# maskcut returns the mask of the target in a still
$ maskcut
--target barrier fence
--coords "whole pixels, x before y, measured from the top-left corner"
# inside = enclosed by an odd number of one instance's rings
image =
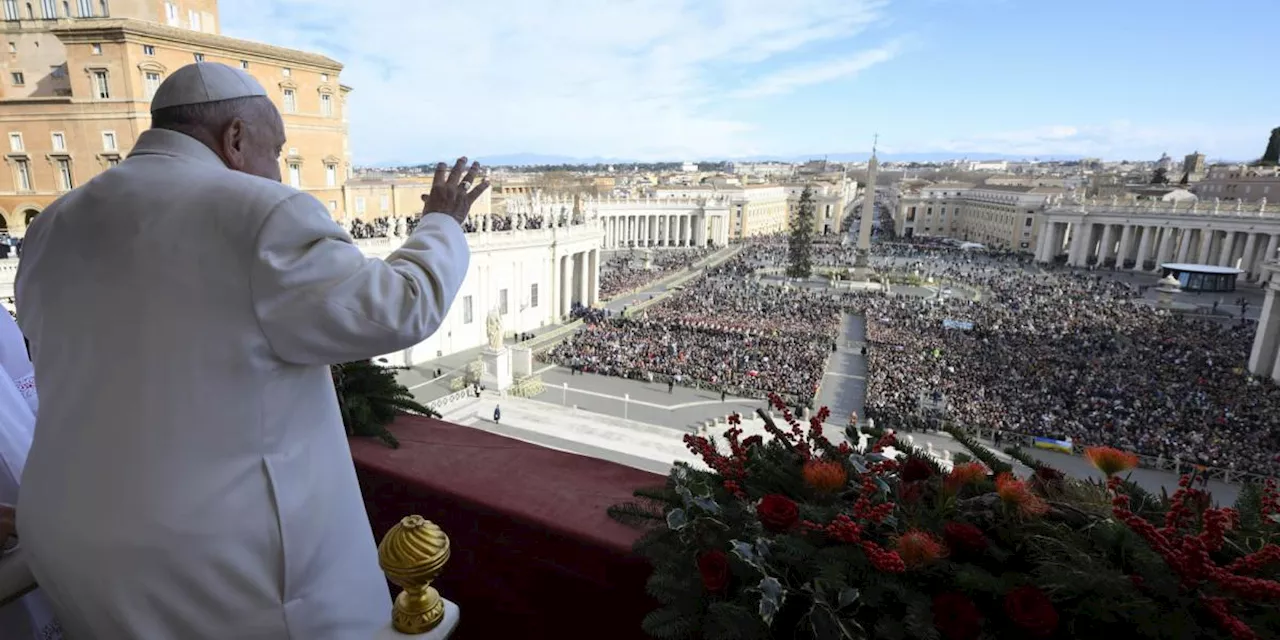
[[[1141,468],[1164,471],[1171,471],[1178,475],[1195,471],[1204,476],[1229,484],[1260,483],[1272,478],[1271,476],[1200,464],[1182,460],[1178,457],[1168,458],[1136,454]],[[970,433],[983,440],[994,442],[993,434],[1001,434],[1001,446],[1017,446],[1025,448],[1046,448],[1034,446],[1038,437],[995,429],[973,429],[961,427],[963,431]],[[1048,449],[1083,458],[1083,450],[1086,445],[1072,443],[1072,450],[1068,452],[1055,447]]]

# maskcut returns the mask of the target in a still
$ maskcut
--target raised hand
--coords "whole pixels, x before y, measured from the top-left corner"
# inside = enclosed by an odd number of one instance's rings
[[[462,157],[457,160],[453,168],[446,173],[447,165],[442,162],[437,164],[430,193],[422,196],[424,203],[423,215],[430,213],[443,213],[452,217],[460,223],[468,216],[472,204],[490,186],[486,177],[478,186],[472,186],[481,168],[478,162],[472,164],[469,170],[466,170],[467,157]]]

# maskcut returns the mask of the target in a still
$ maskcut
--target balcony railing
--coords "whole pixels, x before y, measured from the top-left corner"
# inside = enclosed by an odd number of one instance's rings
[[[462,620],[452,637],[460,640],[499,638],[607,638],[621,640],[645,638],[639,622],[655,606],[644,591],[649,566],[630,551],[638,533],[609,519],[606,507],[628,499],[635,488],[662,484],[663,477],[605,461],[571,454],[432,419],[403,417],[390,427],[402,446],[394,450],[373,439],[352,439],[351,447],[373,531],[381,535],[408,513],[423,514],[448,533],[452,551],[447,567],[433,586],[462,609]]]
[[[397,586],[389,586],[389,596],[399,594],[387,629],[376,638],[525,639],[578,638],[643,639],[641,619],[656,606],[644,591],[649,566],[631,550],[639,533],[608,518],[606,508],[630,498],[634,488],[663,484],[664,477],[601,460],[575,455],[436,420],[404,416],[390,427],[402,446],[394,450],[373,439],[353,439],[350,444],[373,530],[381,541],[378,561]],[[0,605],[10,602],[36,586],[20,550],[0,558]]]

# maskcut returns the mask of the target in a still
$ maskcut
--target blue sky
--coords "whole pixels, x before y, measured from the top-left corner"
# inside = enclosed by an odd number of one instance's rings
[[[324,53],[347,64],[340,79],[351,87],[351,143],[357,163],[424,162],[464,154],[474,157],[517,153],[662,159],[816,155],[866,151],[875,132],[885,152],[1096,156],[1153,160],[1165,151],[1176,157],[1198,149],[1213,158],[1250,159],[1261,154],[1270,128],[1280,125],[1280,87],[1269,70],[1280,0],[1070,0],[472,0],[452,3],[439,0],[221,0],[223,34]]]

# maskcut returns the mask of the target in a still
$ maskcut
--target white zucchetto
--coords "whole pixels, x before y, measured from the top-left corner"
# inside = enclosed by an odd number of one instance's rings
[[[244,71],[220,63],[200,62],[184,66],[165,79],[156,91],[151,102],[151,112],[171,107],[200,104],[240,98],[269,95],[260,83]]]

